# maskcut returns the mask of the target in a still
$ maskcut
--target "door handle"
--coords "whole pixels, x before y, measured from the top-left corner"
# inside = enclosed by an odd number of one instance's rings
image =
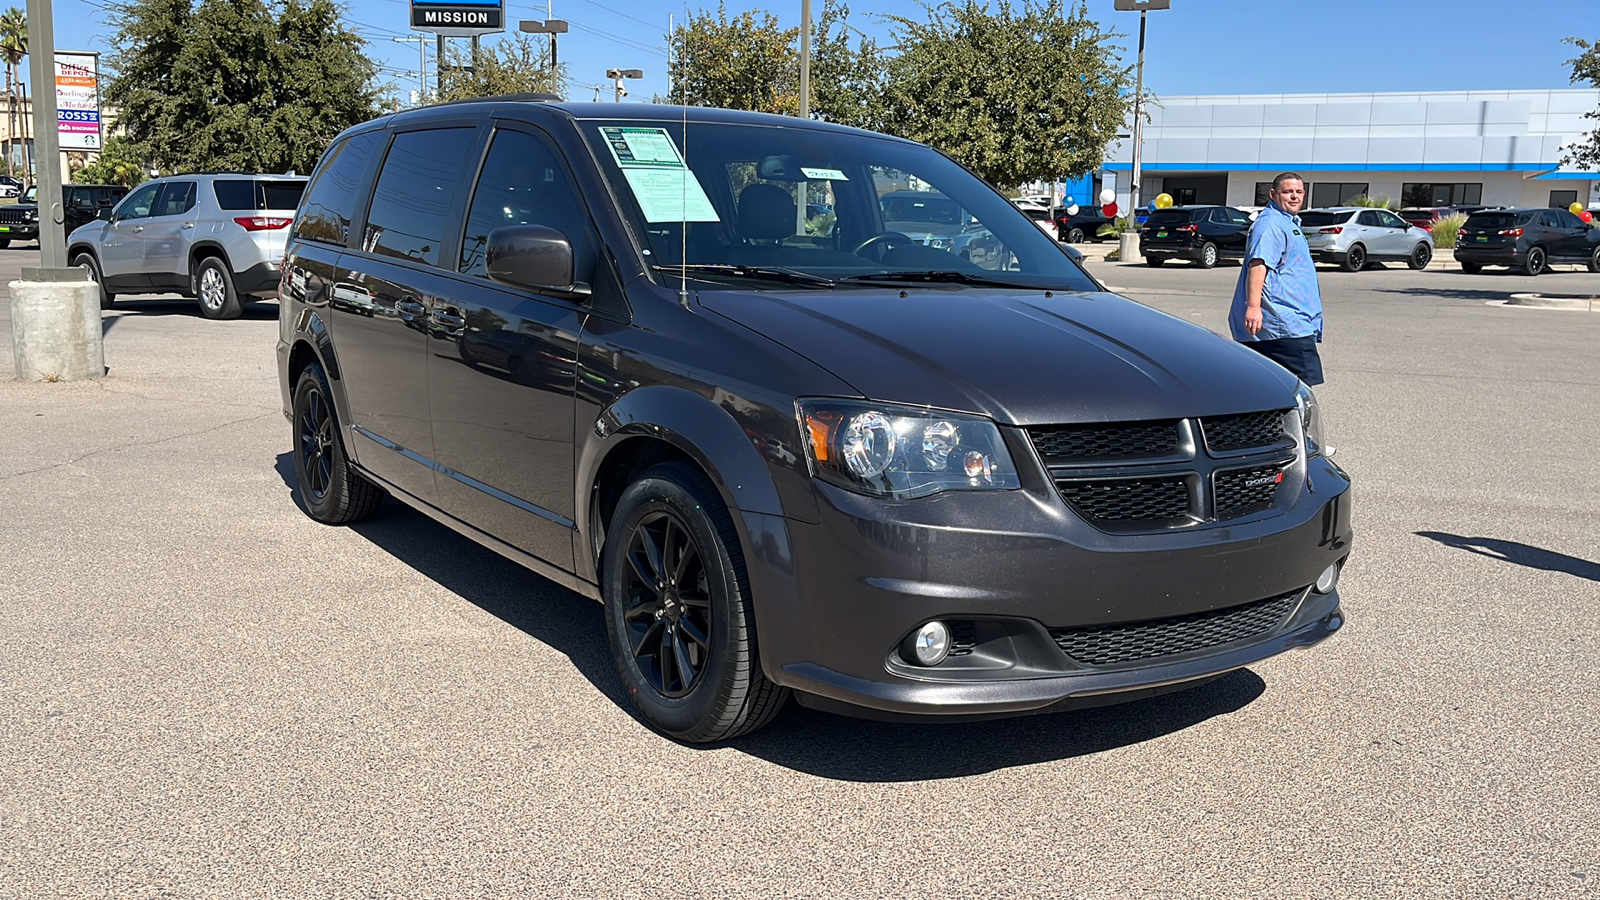
[[[424,315],[426,309],[422,303],[412,299],[404,299],[397,302],[394,307],[397,313],[408,320],[417,317]]]
[[[131,230],[135,233],[138,233],[144,231],[144,226],[136,226]]]
[[[465,318],[452,309],[443,310],[435,309],[430,314],[435,323],[446,328],[458,329],[465,326]]]
[[[192,229],[196,223],[191,222],[187,222],[182,224],[181,228],[186,230],[187,229]]]

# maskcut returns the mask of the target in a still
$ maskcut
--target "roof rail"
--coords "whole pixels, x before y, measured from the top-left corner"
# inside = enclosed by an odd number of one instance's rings
[[[509,94],[466,98],[447,101],[434,105],[438,106],[468,103],[500,101],[521,102],[537,102],[541,103],[556,102],[563,102],[563,98],[555,94],[547,92],[522,92]]]

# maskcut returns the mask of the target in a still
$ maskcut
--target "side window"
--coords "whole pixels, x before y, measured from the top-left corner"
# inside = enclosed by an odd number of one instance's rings
[[[144,218],[150,215],[157,193],[162,186],[158,183],[152,183],[141,187],[128,196],[125,201],[118,209],[116,217],[119,220]]]
[[[1378,215],[1382,224],[1386,227],[1400,229],[1404,230],[1407,226],[1406,222],[1391,212],[1379,210]]]
[[[443,255],[441,248],[455,201],[463,150],[471,146],[472,128],[446,128],[396,134],[385,159],[375,187],[361,248],[376,254],[438,266]]]
[[[358,200],[357,196],[371,159],[386,136],[381,130],[353,136],[330,151],[307,191],[294,228],[295,237],[342,246],[346,244],[349,228]]]
[[[1547,227],[1560,227],[1560,223],[1554,212],[1547,210],[1540,214],[1540,224]]]
[[[67,205],[71,208],[81,210],[94,208],[94,202],[90,192],[86,189],[70,189]]]
[[[196,182],[184,181],[186,182],[169,182],[163,185],[152,216],[165,216],[180,215],[192,209],[195,204]]]
[[[1571,229],[1579,229],[1587,227],[1585,223],[1577,216],[1573,214],[1568,210],[1557,210],[1556,214],[1563,227]]]
[[[589,217],[555,151],[546,141],[524,131],[497,130],[472,198],[458,266],[462,273],[486,277],[485,252],[490,233],[503,226],[528,224],[549,226],[563,232],[572,244],[578,281],[588,280],[595,252]]]
[[[1382,224],[1376,211],[1370,210],[1364,210],[1359,213],[1358,224],[1365,226],[1379,227]]]

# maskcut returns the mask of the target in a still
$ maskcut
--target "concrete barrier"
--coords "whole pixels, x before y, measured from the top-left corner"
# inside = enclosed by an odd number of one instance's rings
[[[9,282],[11,319],[16,379],[20,381],[62,381],[100,379],[105,373],[99,287],[88,280],[54,281],[40,279]],[[24,270],[25,277],[41,270]]]

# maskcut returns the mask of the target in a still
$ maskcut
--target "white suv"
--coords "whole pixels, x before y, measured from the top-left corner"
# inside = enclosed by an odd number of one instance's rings
[[[246,173],[195,173],[152,179],[131,192],[115,207],[108,220],[92,222],[73,231],[67,240],[70,264],[87,268],[101,287],[101,308],[110,308],[117,294],[176,293],[197,297],[202,314],[213,319],[236,319],[249,298],[272,299],[278,293],[279,267],[291,223],[305,187],[305,177]]]

